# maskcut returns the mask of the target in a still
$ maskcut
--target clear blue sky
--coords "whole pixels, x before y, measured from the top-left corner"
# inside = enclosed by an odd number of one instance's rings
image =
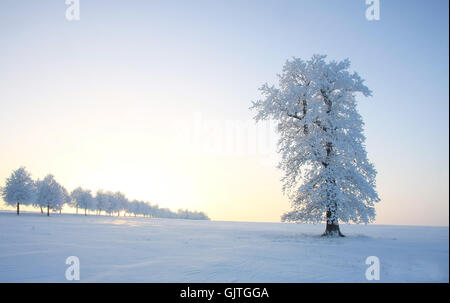
[[[281,194],[280,173],[272,166],[262,166],[252,157],[185,154],[182,147],[175,151],[169,139],[173,120],[188,120],[195,111],[212,120],[249,120],[253,115],[248,109],[250,101],[259,98],[257,88],[266,81],[274,83],[284,61],[292,56],[308,59],[313,53],[327,54],[330,59],[350,59],[353,67],[365,80],[375,96],[362,100],[359,107],[366,125],[368,154],[378,171],[378,190],[382,201],[377,208],[377,223],[448,225],[449,91],[448,0],[404,1],[381,0],[380,21],[365,20],[365,0],[255,1],[133,1],[81,0],[80,21],[66,21],[64,0],[1,0],[0,5],[0,179],[4,180],[13,168],[26,164],[36,178],[51,172],[71,190],[77,185],[123,191],[133,198],[149,200],[171,208],[183,207],[204,210],[214,219],[265,221],[277,221],[289,204]]]

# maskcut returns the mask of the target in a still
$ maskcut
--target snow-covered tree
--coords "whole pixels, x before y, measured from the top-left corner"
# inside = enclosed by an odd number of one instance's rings
[[[114,193],[110,191],[105,191],[107,192],[102,192],[103,198],[103,204],[102,206],[106,213],[110,214],[111,216],[114,211],[115,207],[115,202]]]
[[[47,175],[44,179],[34,182],[29,174],[23,166],[13,172],[10,177],[6,180],[6,186],[0,188],[0,192],[5,202],[10,205],[17,205],[17,214],[19,214],[19,204],[32,205],[39,208],[43,214],[43,207],[47,207],[47,215],[49,215],[51,210],[61,212],[64,204],[67,204],[76,208],[76,212],[78,215],[78,209],[83,208],[86,216],[88,210],[96,211],[100,215],[102,210],[109,215],[116,213],[120,216],[120,212],[125,212],[125,217],[127,214],[141,215],[145,217],[173,218],[196,219],[209,219],[204,213],[186,210],[181,210],[174,212],[167,208],[161,208],[157,205],[152,205],[148,202],[136,200],[129,201],[125,195],[119,191],[115,192],[99,190],[93,198],[91,191],[78,187],[69,194],[65,187],[59,184],[51,174]]]
[[[138,214],[139,214],[145,217],[150,216],[152,214],[151,209],[152,211],[152,207],[147,203],[142,201],[138,203]]]
[[[102,210],[107,211],[109,203],[110,198],[109,198],[108,194],[101,190],[98,190],[95,197],[96,203],[96,207],[99,215],[100,215]]]
[[[139,214],[140,202],[141,201],[135,200],[132,201],[127,203],[126,212],[132,214],[136,217]]]
[[[368,160],[365,150],[362,119],[357,110],[355,94],[360,93],[365,96],[371,96],[371,91],[363,84],[364,80],[356,73],[349,72],[350,64],[348,59],[340,62],[332,61],[326,63],[324,55],[315,55],[307,61],[296,58],[287,61],[279,78],[279,87],[264,84],[260,89],[264,98],[253,103],[252,109],[257,111],[255,120],[273,119],[278,123],[277,128],[280,138],[278,144],[281,159],[279,166],[284,172],[283,181],[283,191],[290,199],[293,209],[281,217],[285,221],[308,222],[316,223],[326,221],[326,230],[324,235],[342,235],[339,228],[339,221],[346,222],[367,223],[373,221],[375,217],[374,203],[379,202],[375,187],[376,170]]]
[[[64,204],[71,205],[72,203],[72,199],[69,192],[67,190],[64,186],[61,186],[62,194],[62,198],[63,196],[62,202],[58,207],[56,210],[58,210],[60,214],[61,214]]]
[[[90,190],[86,189],[86,190],[80,187],[78,187],[71,192],[71,197],[73,201],[74,205],[77,209],[77,214],[78,212],[78,208],[83,208],[85,211],[85,215],[87,215],[87,210],[90,209],[94,208],[95,202],[94,198],[93,198]]]
[[[94,212],[98,210],[97,203],[97,201],[93,195],[91,193],[91,200],[89,205],[88,206],[88,210],[89,210]]]
[[[118,216],[120,216],[120,212],[126,209],[126,206],[128,202],[128,200],[124,194],[122,192],[118,191],[114,193],[114,205],[113,210],[117,212],[118,214]]]
[[[42,198],[41,200],[39,189],[41,181],[42,182],[39,178],[36,182],[35,180],[36,191],[36,195],[32,205],[35,207],[39,207],[40,209],[41,214],[43,214],[43,207],[45,207],[45,202]]]
[[[177,218],[183,219],[198,220],[206,220],[210,219],[202,212],[192,211],[190,211],[186,209],[179,209],[177,213]]]
[[[35,203],[41,207],[46,206],[47,208],[47,215],[49,217],[50,209],[59,211],[62,207],[65,202],[65,199],[63,187],[55,180],[53,175],[49,174],[43,180],[39,180],[36,182],[37,186],[36,202]]]
[[[43,197],[41,197],[41,195],[42,191],[40,189],[44,186],[41,186],[42,180],[39,179],[35,181],[36,191],[35,200],[34,198],[33,205],[35,207],[39,207],[42,214],[44,213],[43,209],[46,205],[46,203]]]
[[[14,170],[10,176],[6,180],[5,186],[1,188],[1,192],[3,200],[8,204],[12,206],[16,206],[17,210],[17,215],[21,214],[20,213],[20,204],[29,205],[33,203],[35,199],[36,193],[36,187],[34,182],[31,177],[30,173],[27,171],[25,167],[21,167],[16,170]]]

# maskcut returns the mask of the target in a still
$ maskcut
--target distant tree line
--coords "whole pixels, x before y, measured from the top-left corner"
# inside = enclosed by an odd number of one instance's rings
[[[157,205],[152,205],[148,202],[136,200],[131,201],[120,191],[115,192],[99,190],[93,195],[90,190],[79,187],[75,189],[70,193],[60,184],[56,181],[53,175],[49,174],[43,179],[34,181],[25,167],[21,167],[13,171],[11,175],[6,179],[5,186],[0,188],[0,192],[3,199],[8,205],[16,206],[18,216],[20,213],[20,205],[30,205],[40,209],[42,214],[46,208],[47,216],[49,216],[51,211],[60,213],[64,204],[74,207],[78,215],[79,210],[82,210],[86,216],[88,211],[94,211],[97,215],[101,215],[102,211],[106,214],[120,216],[121,213],[135,216],[139,216],[161,218],[172,218],[202,220],[209,220],[208,216],[202,212],[179,209],[176,213],[167,208],[161,208]]]

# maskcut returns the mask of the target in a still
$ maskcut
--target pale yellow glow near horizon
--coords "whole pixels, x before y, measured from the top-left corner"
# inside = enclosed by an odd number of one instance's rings
[[[179,207],[206,212],[214,220],[234,221],[279,222],[283,212],[289,209],[289,202],[281,193],[280,172],[273,166],[263,165],[256,159],[248,156],[238,157],[230,157],[184,153],[178,154],[172,150],[167,150],[166,153],[154,151],[153,158],[148,152],[155,146],[139,145],[138,151],[126,153],[124,149],[118,148],[109,151],[114,145],[115,140],[103,140],[101,144],[93,145],[89,153],[55,153],[51,159],[48,155],[35,153],[32,157],[15,158],[12,149],[8,159],[16,159],[8,165],[1,164],[0,168],[2,184],[11,171],[21,165],[25,165],[35,178],[42,178],[48,173],[53,173],[59,182],[69,190],[81,186],[95,191],[99,189],[123,191],[129,199],[141,199],[176,211]],[[388,187],[380,181],[379,188],[382,201],[377,207],[377,224],[412,225],[445,225],[445,221],[432,224],[425,222],[418,222],[414,224],[403,219],[397,212],[408,208],[408,200],[418,193],[408,194],[408,189]],[[418,210],[427,216],[427,204],[420,209],[410,209],[411,213]],[[65,206],[63,212],[74,213],[74,209]],[[381,180],[390,183],[382,175]],[[15,209],[2,205],[3,209]],[[24,207],[23,210],[34,210],[29,207]]]

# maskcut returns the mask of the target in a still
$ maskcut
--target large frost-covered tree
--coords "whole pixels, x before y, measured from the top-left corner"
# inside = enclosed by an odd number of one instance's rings
[[[371,96],[371,91],[363,84],[364,80],[356,73],[350,73],[350,60],[325,62],[325,55],[314,55],[311,59],[306,61],[296,58],[287,61],[279,78],[279,87],[264,84],[260,89],[264,97],[253,103],[251,108],[257,111],[255,121],[270,119],[277,121],[277,131],[280,137],[278,144],[281,160],[278,167],[284,171],[283,181],[283,192],[289,197],[292,207],[291,211],[283,215],[282,220],[287,221],[317,223],[326,221],[326,230],[324,235],[342,235],[339,228],[339,221],[344,222],[368,223],[375,219],[374,203],[380,201],[375,189],[376,170],[369,161],[365,150],[362,119],[357,110],[355,94],[360,93],[365,96]]]
[[[14,170],[10,176],[6,180],[5,186],[1,188],[1,192],[3,200],[8,204],[17,207],[17,215],[21,214],[20,213],[20,204],[27,205],[31,204],[34,202],[36,194],[36,189],[35,184],[31,177],[30,173],[27,171],[25,167],[21,167],[16,170]]]

